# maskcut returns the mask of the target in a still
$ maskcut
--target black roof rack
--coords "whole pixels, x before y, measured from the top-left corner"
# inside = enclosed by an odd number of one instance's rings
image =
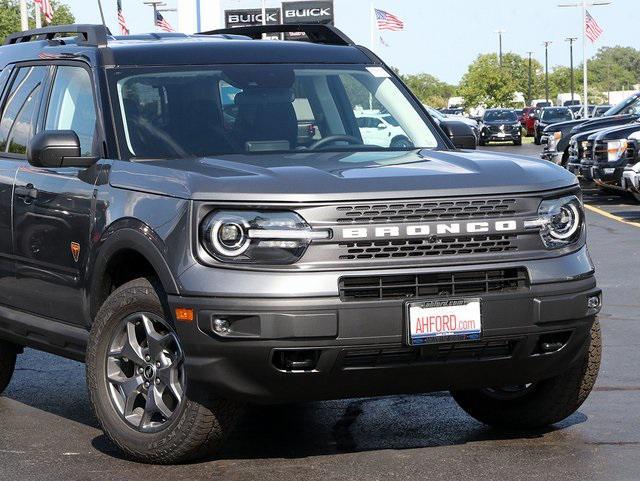
[[[51,40],[62,34],[78,34],[76,41],[78,45],[91,46],[106,46],[108,38],[111,34],[108,28],[104,25],[82,24],[74,24],[70,25],[51,26],[14,33],[6,37],[4,44],[8,45],[22,43],[34,40]]]
[[[343,45],[352,46],[356,44],[346,35],[338,29],[330,25],[320,24],[287,24],[285,25],[264,25],[237,27],[201,32],[200,35],[236,35],[247,36],[253,39],[261,39],[263,34],[284,33],[291,33],[298,32],[306,34],[310,42],[335,45]]]

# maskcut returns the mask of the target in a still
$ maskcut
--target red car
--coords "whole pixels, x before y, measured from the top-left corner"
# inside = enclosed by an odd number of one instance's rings
[[[534,136],[535,132],[535,113],[536,107],[527,107],[523,109],[523,113],[519,119],[522,125],[526,130],[526,137]]]

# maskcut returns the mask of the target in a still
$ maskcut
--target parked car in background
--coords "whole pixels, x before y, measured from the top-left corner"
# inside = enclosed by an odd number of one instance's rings
[[[375,145],[386,148],[410,148],[412,145],[404,130],[396,119],[391,114],[355,112],[357,122],[361,137],[366,144],[371,145]]]
[[[574,118],[572,111],[567,107],[545,107],[540,110],[539,116],[536,116],[534,123],[534,142],[536,145],[540,145],[543,131],[547,126],[561,122],[573,120]]]
[[[576,119],[578,118],[577,116],[581,109],[582,109],[582,105],[569,105],[571,106],[567,106],[572,112],[574,114],[574,118]]]
[[[520,121],[522,126],[525,131],[525,136],[529,137],[534,135],[535,121],[535,115],[536,107],[530,106],[531,107],[526,107],[523,111]]]
[[[602,117],[612,106],[608,104],[603,104],[605,105],[601,105],[595,106],[595,107],[591,112],[591,117],[596,118]]]
[[[637,92],[604,113],[602,117],[594,119],[582,119],[558,123],[548,126],[543,133],[543,137],[547,137],[547,139],[543,139],[543,143],[547,142],[540,157],[565,166],[566,166],[569,156],[569,143],[572,136],[578,133],[604,128],[627,124],[633,122],[640,117],[640,92]]]
[[[464,109],[462,108],[448,108],[444,109],[441,109],[440,112],[445,115],[450,116],[464,116]]]
[[[454,129],[455,124],[461,123],[469,127],[474,137],[474,141],[473,146],[467,143],[464,145],[458,145],[459,148],[474,149],[477,147],[479,140],[479,125],[477,121],[473,119],[461,116],[448,116],[443,114],[439,111],[429,106],[423,104],[424,107],[437,123],[442,127],[446,134],[450,136],[453,131],[460,131],[460,129]]]
[[[488,109],[483,116],[480,136],[479,145],[485,145],[490,142],[513,142],[514,145],[521,145],[522,141],[521,132],[521,125],[516,114],[516,111],[512,109]]]
[[[627,125],[598,130],[592,133],[585,139],[583,135],[576,136],[581,138],[576,140],[579,145],[578,149],[582,154],[578,164],[572,157],[569,169],[583,181],[593,183],[598,187],[608,192],[615,191],[622,193],[626,190],[623,180],[623,175],[627,167],[637,163],[638,149],[638,143],[637,136],[640,132],[640,122],[634,122]]]
[[[639,162],[632,165],[628,165],[623,174],[623,185],[628,192],[640,203],[640,160],[637,155],[635,160]],[[639,141],[640,136],[632,135],[634,141]],[[636,139],[637,136],[639,139]]]
[[[532,101],[532,105],[535,107],[540,108],[554,106],[553,102],[549,100],[543,99],[537,99]]]

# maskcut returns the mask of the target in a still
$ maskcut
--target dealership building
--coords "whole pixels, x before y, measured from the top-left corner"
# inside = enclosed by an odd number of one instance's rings
[[[178,0],[178,23],[179,31],[188,33],[192,32],[205,31],[219,28],[243,26],[262,24],[262,0]],[[266,24],[295,23],[318,23],[335,24],[336,18],[335,8],[339,8],[341,2],[350,0],[310,0],[292,1],[266,0]]]

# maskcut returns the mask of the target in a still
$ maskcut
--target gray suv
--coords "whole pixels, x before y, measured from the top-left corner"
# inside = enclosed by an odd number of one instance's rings
[[[244,403],[275,403],[448,390],[468,413],[488,425],[525,430],[556,423],[576,411],[594,386],[600,359],[600,331],[596,317],[602,302],[587,249],[583,206],[576,176],[549,162],[506,154],[457,150],[410,91],[379,58],[332,27],[317,25],[250,27],[192,35],[158,34],[114,38],[104,26],[70,25],[16,33],[0,49],[0,335],[0,392],[8,385],[18,356],[26,346],[86,362],[90,403],[105,433],[130,457],[148,463],[176,463],[212,454],[222,445]],[[401,143],[361,132],[356,115],[364,109],[391,121]],[[263,33],[303,32],[307,41],[262,41]]]

